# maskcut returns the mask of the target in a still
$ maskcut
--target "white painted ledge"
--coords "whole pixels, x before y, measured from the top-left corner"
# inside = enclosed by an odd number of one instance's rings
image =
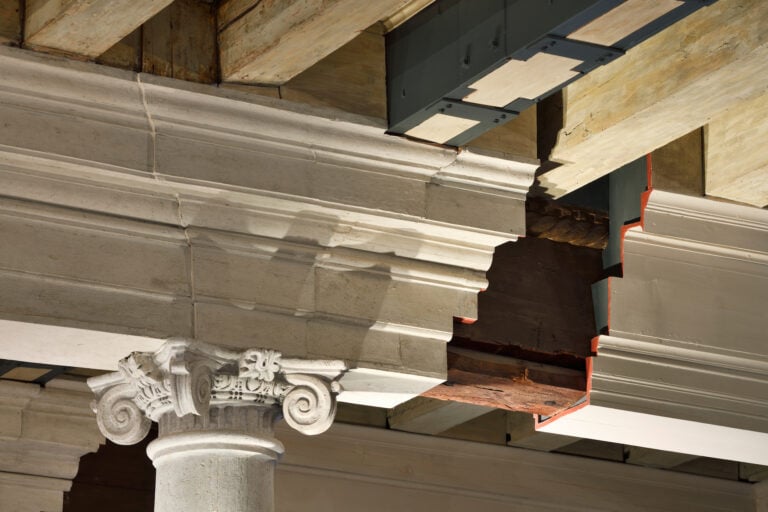
[[[704,456],[768,465],[768,323],[768,211],[653,190],[644,215],[644,226],[629,229],[624,240],[624,277],[609,279],[609,335],[597,338],[597,356],[593,358],[588,403],[538,426],[538,430]]]

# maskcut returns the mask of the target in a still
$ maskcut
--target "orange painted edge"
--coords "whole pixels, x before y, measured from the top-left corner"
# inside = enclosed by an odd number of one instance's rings
[[[646,157],[647,189],[640,196],[641,205],[640,210],[640,219],[639,221],[622,226],[620,233],[620,261],[623,268],[624,258],[624,243],[626,232],[630,229],[638,226],[642,229],[644,229],[645,221],[645,211],[651,194],[653,190],[652,183],[653,166],[652,165],[652,157],[650,153]],[[610,309],[610,302],[609,304],[609,311]]]
[[[586,397],[584,401],[578,404],[552,416],[541,422],[539,415],[534,415],[534,422],[535,430],[539,430],[539,428],[590,405],[590,395],[592,387],[593,361],[596,356],[598,349],[600,336],[598,335],[591,339],[591,349],[595,356],[589,357],[586,360]]]
[[[592,377],[593,373],[594,359],[598,354],[599,343],[600,335],[591,338],[591,351],[594,355],[586,359],[586,397],[583,402],[551,417],[543,421],[540,420],[538,415],[534,416],[535,424],[535,430],[575,412],[589,405],[592,386]],[[650,153],[646,157],[647,187],[646,191],[641,194],[641,203],[640,218],[639,222],[628,224],[622,227],[620,234],[620,260],[623,267],[624,262],[624,241],[627,230],[633,227],[639,226],[644,229],[645,221],[645,211],[651,194],[653,190],[652,183],[652,158]],[[608,277],[607,288],[607,323],[608,331],[610,334],[611,302],[611,283],[612,277]]]

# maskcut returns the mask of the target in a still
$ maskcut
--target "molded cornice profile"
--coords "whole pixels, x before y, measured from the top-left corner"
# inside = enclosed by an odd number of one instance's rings
[[[366,118],[175,81],[43,57],[4,47],[0,52],[0,68],[9,70],[0,79],[1,112],[6,123],[0,129],[0,142],[5,152],[33,154],[57,161],[74,161],[87,168],[222,190],[231,190],[286,199],[292,198],[350,213],[373,212],[376,216],[442,226],[455,225],[467,230],[509,239],[524,234],[524,201],[537,164],[530,162],[516,162],[421,144],[384,135],[384,129]]]
[[[390,407],[439,383],[445,376],[445,343],[451,338],[453,317],[476,317],[476,293],[487,286],[484,276],[496,246],[525,234],[525,197],[537,165],[417,143],[385,134],[385,129],[369,118],[40,55],[16,49],[0,49],[0,229],[15,241],[0,248],[0,357],[113,370],[118,357],[129,352],[156,349],[165,338],[180,337],[237,346],[263,345],[294,357],[340,358],[350,364],[343,400]],[[386,401],[366,401],[383,389]]]
[[[180,418],[189,414],[207,417],[211,406],[270,406],[281,404],[284,418],[291,427],[307,435],[320,434],[329,428],[335,416],[337,395],[341,389],[338,380],[347,368],[342,361],[284,359],[278,351],[263,349],[251,349],[238,353],[207,344],[182,340],[169,340],[155,353],[134,353],[119,362],[119,372],[89,379],[89,385],[97,396],[95,408],[99,428],[106,437],[118,444],[134,444],[145,438],[153,421],[159,421],[165,415],[172,414]]]
[[[609,279],[609,335],[598,337],[587,403],[540,426],[540,430],[712,457],[764,464],[768,462],[768,348],[766,344],[768,291],[768,211],[760,209],[658,191],[650,193],[642,227],[629,228],[624,239],[623,277]]]

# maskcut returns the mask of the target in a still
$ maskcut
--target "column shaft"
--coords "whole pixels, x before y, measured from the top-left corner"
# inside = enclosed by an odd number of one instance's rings
[[[277,460],[283,452],[282,444],[274,438],[273,423],[279,416],[279,406],[215,406],[204,416],[187,415],[179,418],[171,411],[159,419],[160,437],[150,444],[147,451],[157,470],[155,512],[272,512],[274,508],[274,471]]]

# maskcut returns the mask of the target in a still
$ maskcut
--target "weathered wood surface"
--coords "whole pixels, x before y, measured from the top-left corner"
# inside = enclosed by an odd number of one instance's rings
[[[765,21],[768,17],[768,3],[761,0],[721,0],[705,7],[634,48],[621,58],[593,72],[567,87],[564,92],[563,125],[549,159],[564,164],[542,175],[538,180],[551,196],[558,197],[606,174],[701,126],[726,109],[762,94],[768,84],[768,34],[765,30]]]
[[[573,245],[599,249],[606,248],[608,237],[608,214],[604,212],[575,207],[542,198],[529,197],[526,203],[526,236],[548,239],[557,242],[564,242]]]
[[[610,46],[649,23],[674,9],[682,4],[682,0],[628,0],[570,34],[569,38],[606,46]]]
[[[31,47],[42,47],[93,58],[103,53],[120,40],[171,3],[172,0],[26,0],[25,11],[25,44]]]
[[[335,0],[324,2],[306,2],[298,0],[278,1],[266,0],[247,8],[240,4],[230,5],[225,19],[233,21],[222,27],[219,36],[222,76],[223,80],[270,85],[283,84],[351,40],[363,30],[376,22],[389,16],[407,4],[409,0],[385,0],[374,2],[360,2],[353,0]],[[233,19],[232,12],[237,12]]]
[[[704,196],[704,180],[703,129],[697,129],[665,145],[651,153],[652,179],[653,188],[670,192],[695,196]],[[718,173],[720,169],[710,169],[714,173]]]
[[[591,354],[590,341],[596,335],[591,294],[591,285],[602,278],[602,259],[600,250],[560,243],[541,238],[526,237],[512,243],[502,245],[496,249],[492,265],[487,275],[490,283],[489,288],[478,296],[478,320],[472,324],[458,324],[454,326],[454,336],[504,347],[513,346],[551,356],[569,354],[583,358]]]
[[[751,100],[735,106],[712,119],[705,131],[706,145],[706,194],[761,207],[768,205],[768,151],[764,148],[768,137],[768,92]]]
[[[218,83],[215,17],[212,5],[196,0],[177,0],[144,25],[143,32],[142,68],[144,72],[185,80],[206,83]]]
[[[102,54],[96,58],[96,62],[100,64],[116,67],[133,71],[142,71],[142,57],[143,31],[141,27],[126,36]]]
[[[525,161],[534,161],[537,157],[537,115],[535,106],[523,111],[517,118],[488,131],[469,142],[467,146],[472,149],[478,149],[499,153],[501,157]]]
[[[21,38],[21,33],[20,0],[0,0],[0,44],[19,45]]]
[[[447,400],[500,409],[546,415],[551,415],[572,405],[585,395],[586,379],[584,372],[461,349],[449,348],[448,355],[448,381],[422,394],[423,397]]]
[[[304,103],[339,108],[346,111],[378,118],[385,119],[387,114],[386,105],[386,78],[384,36],[371,31],[364,31],[350,41],[280,87],[280,94],[283,99]]]

